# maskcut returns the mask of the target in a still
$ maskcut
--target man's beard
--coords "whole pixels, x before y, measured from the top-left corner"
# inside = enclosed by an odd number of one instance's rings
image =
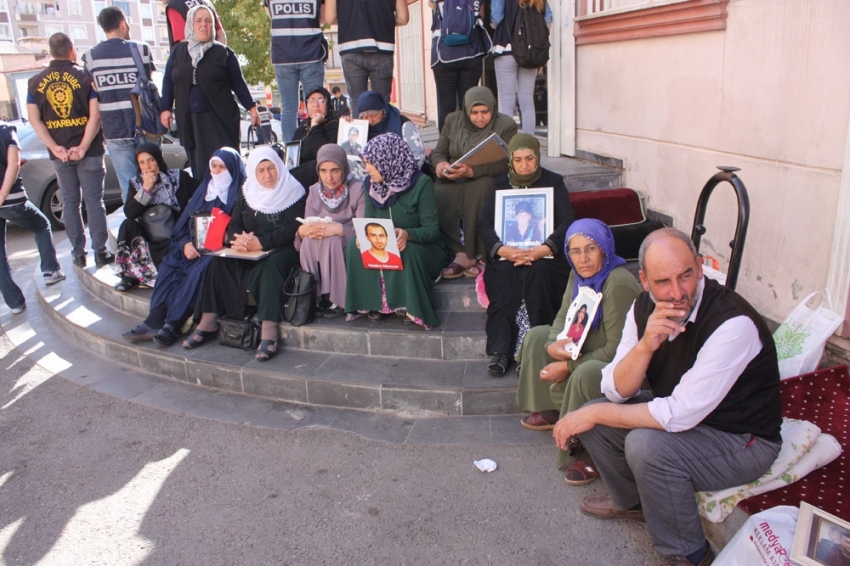
[[[700,297],[700,286],[698,285],[695,290],[693,299],[686,295],[682,296],[683,301],[687,302],[688,306],[686,310],[686,314],[682,317],[669,317],[670,320],[682,326],[686,323],[693,311]],[[655,297],[650,290],[649,294],[654,304],[660,301]],[[666,302],[673,303],[678,302],[669,298],[668,299],[664,299],[660,302]]]

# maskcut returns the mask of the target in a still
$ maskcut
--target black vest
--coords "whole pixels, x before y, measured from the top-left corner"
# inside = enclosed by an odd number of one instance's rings
[[[52,60],[47,69],[28,80],[28,91],[39,110],[41,120],[45,125],[54,141],[66,148],[77,146],[82,141],[89,118],[89,107],[92,91],[93,78],[84,69],[73,61],[63,60]],[[86,156],[104,155],[102,131],[98,128],[98,132],[87,152]]]
[[[195,143],[189,119],[188,101],[194,71],[197,84],[212,110],[212,114],[218,119],[233,144],[231,146],[238,150],[240,138],[240,112],[233,94],[227,67],[227,60],[231,49],[217,43],[206,52],[198,65],[197,69],[193,69],[186,41],[174,45],[172,52],[172,79],[174,87],[175,111],[182,144],[186,149],[194,149]]]
[[[341,54],[360,52],[378,51],[386,53],[393,53],[395,48],[395,0],[338,0],[338,12],[339,30],[338,34],[339,50]]]
[[[665,341],[654,354],[647,370],[647,378],[656,396],[665,397],[670,395],[682,377],[694,364],[700,350],[712,334],[726,321],[742,315],[751,319],[758,330],[762,349],[743,371],[721,403],[700,423],[725,432],[756,435],[771,441],[780,441],[781,412],[780,383],[776,349],[772,336],[760,315],[741,297],[733,291],[706,277],[705,286],[695,323],[688,323],[687,330],[672,341]],[[643,336],[648,318],[655,307],[648,293],[642,293],[635,302],[634,313],[639,339]]]
[[[267,4],[271,17],[271,47],[270,52],[272,64],[287,64],[316,62],[324,60],[327,54],[320,22],[319,13],[321,6],[321,0],[267,0]]]

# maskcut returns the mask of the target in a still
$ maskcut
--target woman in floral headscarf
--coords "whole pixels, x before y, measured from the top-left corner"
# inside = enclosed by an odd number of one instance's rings
[[[562,176],[539,166],[540,148],[536,137],[526,134],[518,134],[510,140],[507,163],[509,173],[496,179],[482,209],[478,225],[478,233],[487,251],[487,266],[483,276],[489,301],[487,312],[487,354],[492,356],[488,366],[489,373],[495,377],[503,377],[529,327],[552,322],[564,291],[569,268],[563,251],[564,235],[574,218],[572,207]],[[495,224],[497,195],[503,190],[553,187],[553,226],[547,231],[537,230],[538,238],[530,241],[516,236],[515,222],[504,222],[507,228],[498,233]],[[511,210],[504,210],[504,218],[519,217],[521,210],[533,206],[535,200],[522,196]],[[541,203],[534,216],[545,219],[544,208]]]
[[[581,219],[573,223],[567,231],[564,249],[569,263],[573,270],[569,277],[560,310],[551,326],[543,325],[534,327],[526,334],[518,359],[521,364],[517,403],[522,410],[532,412],[521,419],[522,426],[534,430],[552,430],[560,417],[580,407],[586,402],[601,396],[601,370],[614,358],[630,306],[641,290],[636,278],[624,267],[625,261],[615,254],[613,235],[606,224],[596,219]],[[557,339],[558,334],[564,331],[570,306],[578,298],[580,286],[602,293],[602,301],[598,307],[578,358],[574,360],[563,348],[573,338]],[[577,461],[565,471],[568,484],[581,485],[591,482],[598,476],[592,463]],[[568,453],[560,450],[557,463],[560,469],[566,464]],[[580,443],[576,438],[571,444],[571,452],[581,451]]]
[[[388,133],[376,137],[367,143],[362,154],[369,177],[366,188],[368,194],[364,218],[392,219],[403,266],[403,270],[365,269],[355,237],[348,242],[346,258],[348,273],[345,309],[351,320],[367,312],[372,320],[394,312],[408,321],[430,328],[438,325],[439,321],[431,301],[430,292],[444,262],[446,253],[441,240],[432,180],[420,172],[408,146],[399,135]]]

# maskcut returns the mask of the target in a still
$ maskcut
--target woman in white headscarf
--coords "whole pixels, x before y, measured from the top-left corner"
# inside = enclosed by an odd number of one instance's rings
[[[293,244],[299,225],[297,218],[305,214],[306,190],[289,173],[277,153],[269,147],[263,146],[251,151],[246,168],[248,177],[243,187],[242,198],[237,201],[227,232],[227,240],[231,248],[240,251],[273,250],[271,254],[258,261],[216,257],[211,263],[203,283],[198,306],[203,313],[193,335],[182,343],[185,348],[194,349],[217,335],[219,316],[242,320],[246,313],[246,288],[257,304],[257,318],[262,322],[261,341],[255,358],[262,361],[270,359],[278,350],[278,326],[284,299],[283,282],[291,269],[299,266],[299,256]]]
[[[207,6],[195,6],[188,12],[185,31],[186,41],[174,44],[167,63],[163,79],[161,123],[170,130],[174,116],[170,108],[175,107],[179,138],[187,153],[193,172],[202,171],[214,151],[222,147],[229,147],[240,151],[240,113],[233,94],[250,114],[252,124],[260,125],[260,118],[235,54],[229,47],[215,41],[214,16]]]

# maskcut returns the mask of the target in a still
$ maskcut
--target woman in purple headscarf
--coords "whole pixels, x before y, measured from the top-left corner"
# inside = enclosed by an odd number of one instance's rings
[[[565,253],[572,269],[560,309],[552,325],[537,326],[528,331],[518,357],[521,367],[516,401],[522,410],[532,412],[521,419],[522,426],[534,430],[552,430],[560,417],[580,407],[588,401],[602,396],[600,385],[602,368],[613,359],[620,340],[627,313],[641,289],[635,277],[624,267],[625,261],[615,253],[614,238],[606,224],[599,220],[587,218],[575,221],[568,229],[565,240]],[[567,315],[582,286],[602,294],[602,300],[593,319],[589,321],[590,329],[582,346],[580,358],[574,360],[563,348],[574,338],[556,339],[567,323]],[[592,465],[577,460],[566,472],[566,482],[575,485],[582,485],[594,480],[598,475]],[[558,468],[565,466],[568,453],[559,450]],[[580,451],[580,443],[575,442],[572,452]]]
[[[446,252],[441,239],[433,183],[427,175],[421,174],[409,147],[399,135],[388,133],[377,136],[366,144],[362,154],[369,177],[366,182],[367,197],[364,218],[392,219],[403,266],[402,270],[378,269],[365,269],[355,237],[348,242],[346,253],[347,277],[345,308],[350,320],[361,314],[369,313],[369,318],[377,320],[388,314],[396,313],[408,321],[430,328],[438,325],[439,321],[430,298],[430,291],[446,259]]]

